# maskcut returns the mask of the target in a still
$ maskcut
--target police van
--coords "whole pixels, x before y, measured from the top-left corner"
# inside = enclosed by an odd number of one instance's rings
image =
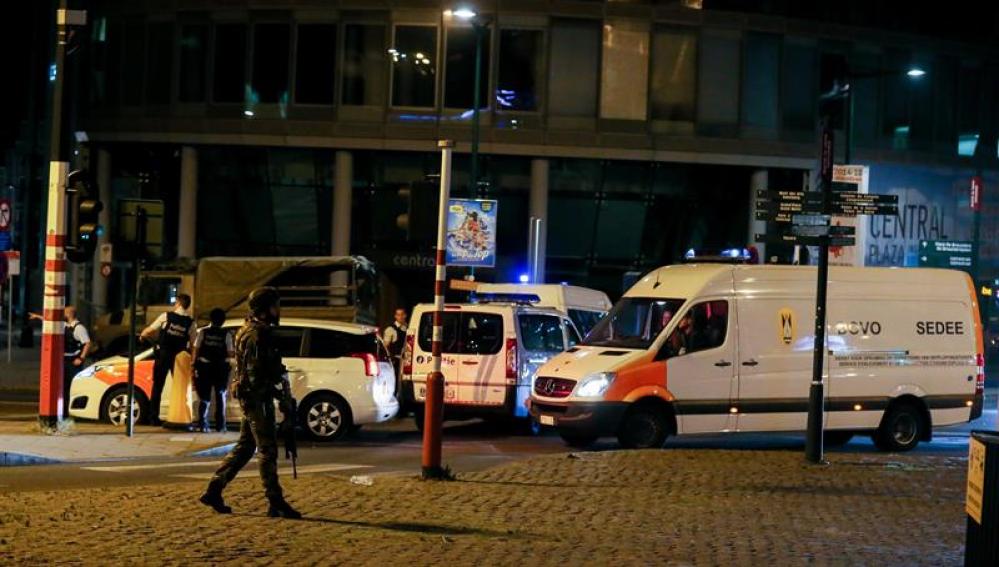
[[[489,418],[519,418],[526,423],[528,416],[527,401],[536,370],[552,357],[579,343],[581,337],[571,319],[565,314],[549,307],[538,307],[526,301],[496,301],[470,304],[446,304],[443,316],[442,371],[445,380],[444,397],[444,419]],[[413,408],[418,428],[423,426],[423,405],[426,395],[426,379],[432,370],[431,346],[434,306],[429,304],[419,304],[414,309],[403,355],[402,385],[403,399]]]
[[[603,436],[616,436],[626,448],[661,447],[671,434],[800,431],[805,430],[813,354],[816,269],[810,267],[697,264],[658,268],[638,281],[579,345],[552,359],[538,371],[530,403],[532,415],[543,425],[554,426],[571,446],[584,446]],[[931,438],[932,427],[968,422],[982,415],[984,377],[982,328],[973,284],[966,274],[952,270],[832,267],[829,276],[825,370],[825,424],[828,444],[844,443],[856,434],[870,434],[880,450],[906,451]]]
[[[590,288],[561,284],[477,283],[473,301],[480,302],[489,302],[501,299],[530,302],[539,307],[551,307],[569,316],[580,333],[584,336],[613,306],[606,293]]]

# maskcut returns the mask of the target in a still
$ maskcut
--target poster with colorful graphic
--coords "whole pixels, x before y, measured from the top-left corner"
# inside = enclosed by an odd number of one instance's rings
[[[496,242],[497,200],[450,199],[448,205],[446,252],[446,263],[451,266],[486,267],[494,267],[496,262]]]

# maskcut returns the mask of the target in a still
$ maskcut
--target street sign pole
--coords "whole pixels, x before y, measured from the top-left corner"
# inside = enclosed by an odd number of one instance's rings
[[[69,163],[63,160],[61,123],[63,102],[64,66],[67,39],[69,30],[67,0],[60,0],[56,18],[57,29],[56,36],[51,122],[47,228],[46,232],[42,337],[39,383],[39,408],[38,421],[42,432],[56,433],[60,417],[65,413],[63,396],[64,322],[63,311],[65,304],[66,282],[65,233],[65,186]]]
[[[441,464],[442,442],[442,427],[444,388],[444,377],[442,373],[442,354],[444,299],[446,276],[446,254],[447,218],[451,178],[451,165],[454,142],[449,140],[441,140],[438,145],[441,151],[440,196],[436,255],[435,305],[433,319],[432,342],[432,372],[427,376],[426,389],[424,400],[424,424],[422,458],[422,478],[427,479],[444,479],[447,475]]]
[[[805,454],[807,461],[818,464],[823,462],[823,438],[824,386],[823,379],[826,324],[827,291],[829,259],[829,236],[820,237],[817,273],[817,282],[812,376],[809,392]],[[833,136],[832,127],[827,117],[823,124],[821,143],[820,176],[820,188],[824,201],[828,201],[831,192],[833,161]]]
[[[139,272],[141,267],[140,256],[145,247],[146,241],[146,225],[147,221],[146,212],[143,207],[138,207],[135,212],[135,247],[133,253],[130,285],[132,292],[130,305],[129,342],[129,350],[127,384],[127,400],[126,437],[132,437],[134,433],[134,413],[133,409],[134,399],[135,358],[137,349],[136,306],[138,302],[138,290]],[[158,416],[159,408],[150,407],[149,410],[152,414],[153,422]]]

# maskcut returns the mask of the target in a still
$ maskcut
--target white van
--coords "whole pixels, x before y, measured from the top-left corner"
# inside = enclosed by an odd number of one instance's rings
[[[572,319],[580,333],[584,336],[611,308],[612,304],[606,293],[594,289],[576,286],[556,284],[477,283],[474,301],[494,301],[501,299],[530,302],[539,307],[550,307],[568,315]]]
[[[443,321],[442,370],[445,380],[445,419],[460,419],[472,417],[528,418],[527,401],[535,371],[552,357],[577,344],[581,338],[569,317],[551,308],[536,307],[526,304],[502,303],[446,304]],[[402,389],[404,399],[413,406],[418,426],[422,426],[422,408],[426,393],[426,378],[432,370],[431,343],[434,306],[427,303],[415,306],[403,354]]]
[[[532,415],[543,425],[554,425],[570,445],[586,445],[601,436],[614,435],[627,447],[660,447],[671,434],[753,431],[804,431],[812,364],[816,269],[808,267],[703,264],[661,267],[639,280],[580,344],[540,368],[530,402]],[[881,450],[904,451],[931,437],[931,428],[974,420],[982,411],[984,372],[982,330],[974,287],[966,274],[951,270],[832,267],[828,287],[825,423],[829,443],[843,443],[856,433],[870,434]]]

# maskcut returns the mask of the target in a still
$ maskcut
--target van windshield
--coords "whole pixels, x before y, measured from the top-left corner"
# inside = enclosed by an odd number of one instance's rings
[[[636,349],[648,349],[683,304],[684,299],[627,297],[617,302],[611,310],[587,335],[581,344],[589,346],[597,346]]]

